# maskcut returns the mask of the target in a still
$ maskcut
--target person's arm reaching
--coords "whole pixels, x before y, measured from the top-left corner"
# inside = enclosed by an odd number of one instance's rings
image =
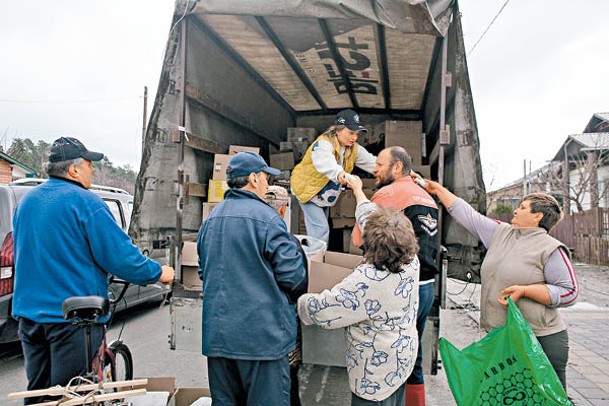
[[[436,195],[447,209],[448,213],[460,224],[476,237],[488,248],[492,239],[492,237],[499,223],[497,221],[484,216],[476,211],[466,202],[458,197],[436,182],[426,179],[427,185],[426,190],[431,194]]]
[[[168,266],[162,266],[155,261],[141,254],[129,237],[118,225],[105,203],[101,202],[99,209],[93,212],[84,225],[92,255],[99,267],[108,273],[135,284],[142,285],[150,284],[159,281],[163,283],[172,283],[175,273],[173,268]]]
[[[333,152],[333,148],[330,142],[323,140],[318,140],[313,147],[311,153],[311,157],[313,165],[318,172],[326,176],[330,180],[336,183],[343,183],[339,176],[344,170],[342,166],[337,163]]]
[[[304,325],[309,325],[316,324],[326,329],[333,329],[345,327],[366,320],[368,316],[362,299],[365,295],[365,288],[366,284],[362,281],[362,274],[356,270],[344,279],[330,290],[325,290],[318,294],[306,294],[299,298],[297,307],[298,313]]]
[[[358,144],[357,154],[356,159],[355,165],[368,173],[373,174],[374,172],[376,161],[376,157],[365,149],[365,148]]]

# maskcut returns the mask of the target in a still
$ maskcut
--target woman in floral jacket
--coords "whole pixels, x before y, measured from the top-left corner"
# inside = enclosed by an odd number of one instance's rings
[[[405,383],[413,368],[418,348],[416,325],[418,302],[418,287],[419,261],[416,255],[418,247],[411,223],[404,215],[392,209],[378,209],[374,203],[368,203],[358,206],[358,212],[365,211],[365,224],[363,237],[365,250],[363,263],[356,267],[353,273],[331,289],[317,294],[305,294],[298,301],[298,314],[305,325],[315,324],[328,329],[345,328],[346,358],[353,405],[366,405],[371,404],[387,406],[404,405]]]

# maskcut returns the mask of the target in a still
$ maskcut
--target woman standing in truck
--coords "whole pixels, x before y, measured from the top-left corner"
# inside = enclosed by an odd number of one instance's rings
[[[293,192],[298,199],[304,213],[306,229],[308,235],[323,241],[327,244],[329,240],[329,229],[328,220],[330,207],[335,205],[347,182],[347,178],[356,166],[372,174],[377,158],[356,142],[360,132],[367,132],[366,128],[361,124],[359,116],[355,111],[347,109],[339,112],[336,117],[335,123],[316,139],[307,150],[302,160],[293,170],[291,176],[291,185]]]

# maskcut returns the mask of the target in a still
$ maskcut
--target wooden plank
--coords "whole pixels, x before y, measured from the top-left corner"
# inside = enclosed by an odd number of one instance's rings
[[[48,395],[49,396],[60,396],[64,395],[66,391],[77,392],[75,391],[81,392],[90,391],[102,388],[103,389],[111,389],[144,385],[148,384],[148,379],[142,379],[113,382],[104,382],[97,384],[76,385],[65,388],[61,386],[55,386],[51,388],[27,391],[9,393],[6,397],[10,400]]]
[[[228,150],[228,145],[207,140],[201,136],[191,133],[187,133],[187,138],[184,145],[191,148],[207,152],[214,154],[225,154]],[[179,130],[172,131],[172,136],[176,134]]]

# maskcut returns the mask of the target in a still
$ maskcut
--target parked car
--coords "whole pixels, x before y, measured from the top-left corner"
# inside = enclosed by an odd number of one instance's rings
[[[12,225],[13,215],[17,204],[27,191],[44,182],[46,179],[24,179],[5,185],[0,185],[0,240],[1,244],[0,249],[0,343],[18,340],[17,329],[17,322],[11,317],[14,275],[14,259]],[[107,204],[119,225],[126,231],[129,226],[133,205],[133,196],[123,189],[103,186],[93,185],[90,190],[100,196]],[[116,311],[121,311],[147,301],[162,300],[171,292],[171,288],[158,282],[147,286],[130,285],[127,290],[123,299],[117,305]],[[116,297],[124,285],[119,284],[110,284],[110,294]]]

